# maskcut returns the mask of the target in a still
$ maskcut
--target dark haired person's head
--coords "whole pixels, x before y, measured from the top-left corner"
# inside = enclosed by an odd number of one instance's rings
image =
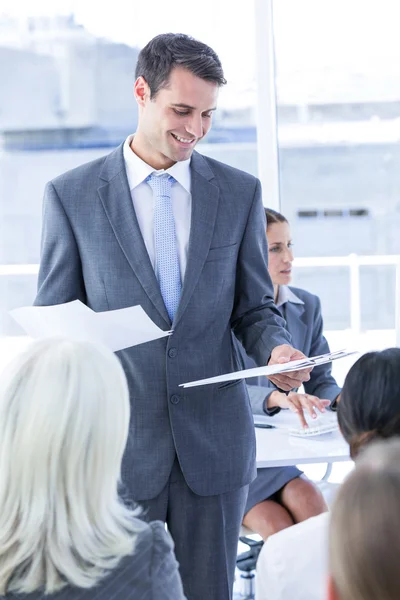
[[[360,357],[350,370],[345,380],[338,409],[338,419],[340,428],[344,437],[349,444],[351,457],[355,458],[361,449],[372,441],[400,436],[400,348],[392,348],[377,352],[370,352]]]
[[[169,33],[160,35],[151,40],[140,52],[137,63],[134,93],[139,107],[139,115],[137,131],[131,145],[132,150],[155,169],[167,169],[177,162],[189,159],[197,142],[205,136],[211,127],[212,114],[216,108],[219,88],[226,83],[220,61],[216,53],[208,46],[186,35]]]
[[[205,44],[185,34],[178,34],[168,33],[159,35],[149,41],[139,54],[135,74],[136,78],[143,77],[147,83],[150,89],[151,98],[154,98],[161,88],[168,85],[169,78],[172,70],[178,67],[184,68],[200,79],[211,82],[221,86],[226,83],[221,63],[215,51]]]
[[[278,293],[278,289],[280,285],[287,285],[291,282],[292,272],[292,263],[294,259],[292,248],[292,243],[290,227],[287,219],[281,213],[269,208],[264,208],[267,223],[268,253],[268,268],[274,287],[276,300]]]
[[[288,221],[285,216],[277,211],[274,210],[269,208],[264,208],[267,224],[267,231],[270,226],[277,223],[287,223],[288,225]]]

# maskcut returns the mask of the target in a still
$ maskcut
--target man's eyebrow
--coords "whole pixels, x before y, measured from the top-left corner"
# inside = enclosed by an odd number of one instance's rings
[[[173,103],[172,105],[173,107],[182,108],[190,110],[195,110],[195,107],[182,103]],[[216,111],[216,107],[214,107],[212,108],[208,109],[205,111],[202,112]]]

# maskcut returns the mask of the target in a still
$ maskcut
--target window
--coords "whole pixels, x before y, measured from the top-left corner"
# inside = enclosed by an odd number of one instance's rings
[[[297,211],[297,216],[300,218],[315,218],[319,217],[326,218],[331,218],[339,217],[343,218],[352,217],[365,217],[369,215],[369,209],[315,209],[301,210],[301,209]]]
[[[281,210],[291,223],[297,257],[327,257],[400,255],[400,205],[398,193],[400,181],[400,86],[397,68],[400,52],[396,27],[398,11],[396,2],[375,0],[370,2],[335,0],[274,0],[273,7],[276,62],[276,78]],[[351,324],[350,279],[348,266],[295,268],[294,283],[316,293],[321,297],[327,329],[347,329]],[[360,267],[361,325],[362,330],[393,330],[395,318],[395,267],[382,265]]]

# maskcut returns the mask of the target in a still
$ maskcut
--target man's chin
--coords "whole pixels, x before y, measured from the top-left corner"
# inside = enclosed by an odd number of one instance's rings
[[[195,140],[195,142],[188,145],[186,145],[176,142],[173,137],[169,146],[170,153],[175,156],[182,157],[186,157],[186,158],[190,157],[194,149],[197,144],[198,140]],[[185,158],[180,158],[177,160],[185,160]]]
[[[175,162],[181,162],[189,159],[191,156],[193,152],[194,148],[194,146],[189,148],[180,150],[181,151],[175,151],[170,153],[170,158]]]

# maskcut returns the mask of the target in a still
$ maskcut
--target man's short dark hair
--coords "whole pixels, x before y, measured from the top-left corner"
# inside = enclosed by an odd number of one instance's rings
[[[152,99],[161,88],[166,86],[172,69],[176,67],[183,67],[199,78],[215,83],[220,86],[226,84],[221,63],[216,53],[207,45],[185,34],[178,34],[169,33],[156,36],[140,51],[137,62],[135,74],[137,78],[142,76],[149,86]]]

